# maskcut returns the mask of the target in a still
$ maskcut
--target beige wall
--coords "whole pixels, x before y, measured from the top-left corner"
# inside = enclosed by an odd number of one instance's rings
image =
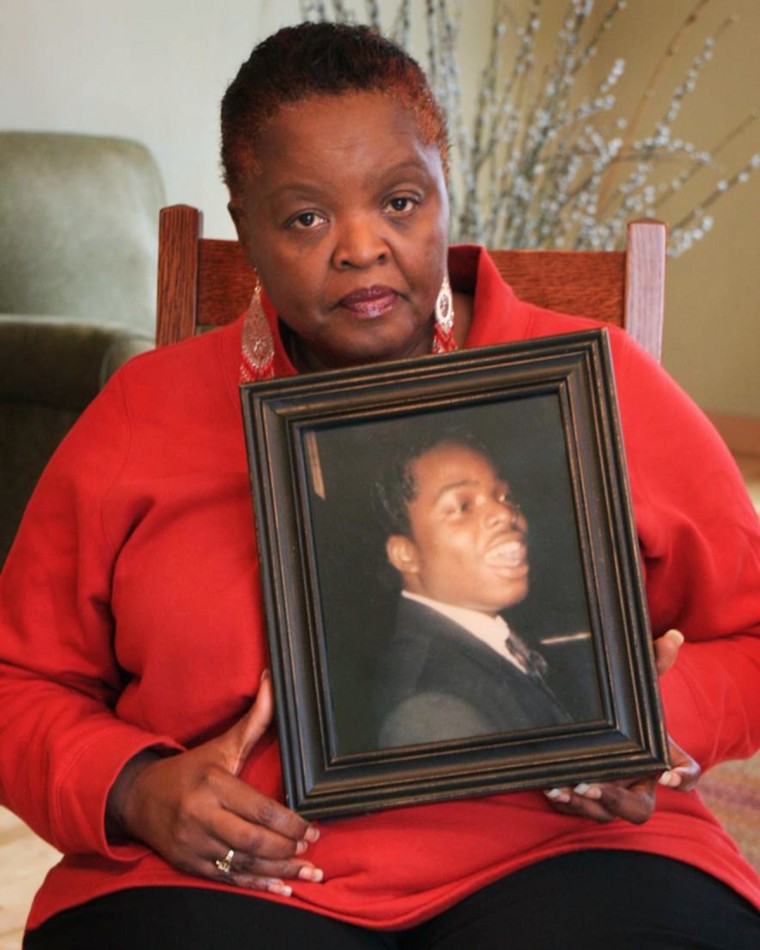
[[[226,197],[218,171],[218,107],[222,92],[253,44],[279,26],[298,19],[298,0],[31,0],[0,0],[0,127],[122,135],[142,140],[155,153],[165,177],[169,202],[187,202],[203,208],[209,235],[233,236],[226,210]]]
[[[0,128],[65,130],[124,135],[142,140],[155,152],[165,176],[169,201],[193,203],[205,209],[207,234],[231,236],[217,164],[217,107],[222,90],[253,43],[278,26],[298,19],[298,0],[221,0],[65,0],[0,0]],[[760,387],[756,381],[760,355],[760,263],[757,240],[760,217],[760,173],[751,183],[727,197],[716,210],[714,231],[702,245],[670,265],[665,365],[704,407],[760,417]],[[728,34],[703,81],[697,106],[684,111],[682,133],[708,145],[760,101],[760,0],[710,0],[704,24],[716,24],[727,11],[739,10],[742,23]],[[632,75],[643,83],[663,45],[694,0],[630,0],[616,31],[608,35],[609,52],[625,56]],[[470,18],[462,58],[463,73],[473,72],[479,59],[478,29],[490,19],[490,0],[468,0],[466,16]],[[544,0],[548,22],[556,22],[567,0]],[[746,141],[760,151],[760,121]],[[396,8],[396,0],[384,0],[382,6],[389,16]],[[514,0],[514,9],[525,9],[528,0]]]

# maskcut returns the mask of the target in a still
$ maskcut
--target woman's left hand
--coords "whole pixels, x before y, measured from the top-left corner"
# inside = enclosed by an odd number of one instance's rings
[[[697,762],[669,738],[671,768],[660,775],[659,780],[654,776],[647,776],[601,783],[581,783],[573,788],[555,788],[544,792],[553,808],[563,814],[590,818],[599,822],[609,822],[617,817],[638,825],[647,821],[654,811],[657,783],[670,788],[687,791],[693,788],[699,779],[701,770]],[[662,676],[674,663],[684,639],[680,632],[672,630],[654,641],[655,661],[658,675]]]

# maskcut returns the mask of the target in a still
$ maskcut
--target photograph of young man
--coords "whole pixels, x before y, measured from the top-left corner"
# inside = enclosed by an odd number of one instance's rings
[[[507,483],[484,448],[468,438],[446,436],[410,450],[377,488],[389,528],[385,546],[387,559],[399,576],[402,584],[395,631],[377,677],[380,747],[393,747],[567,724],[573,719],[546,682],[547,660],[537,651],[529,648],[501,615],[526,598],[529,589],[528,524]]]

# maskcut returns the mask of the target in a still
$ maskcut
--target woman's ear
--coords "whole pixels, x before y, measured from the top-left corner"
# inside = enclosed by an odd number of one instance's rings
[[[389,537],[386,542],[386,554],[390,564],[403,575],[414,574],[419,571],[419,561],[417,548],[413,541],[404,535],[394,534]]]
[[[240,205],[233,199],[228,204],[228,211],[233,221],[239,242],[246,256],[251,263],[255,267],[250,255],[250,244],[249,235],[246,217]]]

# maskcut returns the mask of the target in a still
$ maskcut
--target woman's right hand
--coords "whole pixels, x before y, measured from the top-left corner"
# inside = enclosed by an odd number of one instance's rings
[[[256,700],[248,713],[224,734],[184,753],[163,757],[148,749],[131,760],[120,774],[109,795],[107,812],[109,831],[143,841],[175,867],[198,876],[288,896],[290,892],[289,879],[319,882],[323,872],[301,856],[319,836],[318,830],[285,806],[263,795],[238,778],[244,762],[271,722],[273,705],[271,684],[268,674],[263,675]],[[214,863],[224,858],[230,849],[235,851],[227,874]]]
[[[620,818],[635,824],[640,824],[648,820],[654,811],[657,781],[664,786],[689,792],[697,783],[701,773],[700,765],[668,736],[670,768],[661,774],[657,780],[654,776],[642,776],[629,779],[598,783],[581,783],[573,787],[554,788],[544,792],[553,808],[563,814],[589,818],[601,822],[608,822]],[[684,637],[679,631],[670,630],[654,642],[655,663],[657,675],[662,677],[676,662]]]

